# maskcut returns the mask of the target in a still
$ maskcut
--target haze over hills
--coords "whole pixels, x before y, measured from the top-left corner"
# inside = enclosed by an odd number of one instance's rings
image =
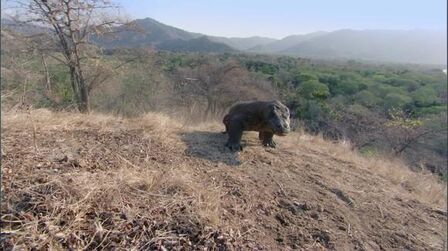
[[[287,49],[300,43],[310,39],[328,34],[328,32],[318,31],[320,32],[315,32],[307,34],[301,35],[291,35],[279,40],[276,40],[270,43],[266,44],[259,44],[253,47],[248,49],[248,51],[260,53],[279,53]]]
[[[200,52],[215,53],[236,52],[237,50],[225,44],[211,41],[208,37],[204,36],[187,40],[178,39],[174,40],[169,40],[162,43],[157,46],[158,49],[163,50],[183,52]]]
[[[228,45],[236,49],[241,50],[248,50],[254,47],[262,46],[265,45],[273,43],[279,41],[276,39],[256,36],[244,38],[234,37],[229,38],[223,37],[211,36],[207,36],[213,41],[223,43]]]
[[[441,32],[422,30],[412,30],[408,31],[402,30],[339,30],[305,40],[280,52],[282,54],[306,57],[328,59],[352,58],[379,61],[385,61],[411,63],[436,64],[445,64],[447,59],[446,50],[446,36]]]
[[[15,21],[10,19],[2,18],[1,19],[0,23],[2,29],[6,28],[7,29],[21,34],[28,35],[32,35],[40,33],[43,33],[48,31],[48,29],[37,25],[22,23],[19,24]]]
[[[370,61],[431,64],[446,65],[447,57],[446,44],[447,40],[446,35],[442,32],[423,30],[339,30],[331,32],[320,31],[301,35],[293,35],[280,39],[261,37],[231,38],[212,36],[187,31],[161,23],[151,18],[134,20],[138,31],[122,31],[109,38],[93,38],[99,45],[106,48],[131,48],[150,47],[161,50],[192,52],[219,53],[230,52],[242,52],[266,54],[275,54],[324,59],[358,59]],[[2,26],[21,32],[24,30],[13,26],[10,21],[2,20]],[[27,26],[25,31],[29,32],[31,28]],[[118,27],[118,31],[124,27]]]

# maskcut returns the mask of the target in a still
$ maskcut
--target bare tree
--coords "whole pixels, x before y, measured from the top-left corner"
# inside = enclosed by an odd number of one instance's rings
[[[400,155],[409,148],[415,147],[418,143],[426,137],[446,132],[446,128],[440,128],[424,124],[433,124],[435,120],[429,120],[413,118],[408,114],[403,111],[398,109],[399,110],[392,110],[389,115],[390,117],[389,121],[385,123],[385,134],[386,138],[389,142],[395,155]]]
[[[112,111],[123,116],[136,116],[149,111],[165,111],[173,106],[172,82],[167,79],[160,64],[157,60],[157,55],[152,51],[144,49],[140,49],[137,51],[116,52],[113,57],[119,60],[120,64],[109,70],[115,71],[118,67],[124,69],[116,72],[113,79],[107,82],[107,88],[97,88],[91,93],[92,101],[92,106],[99,110]],[[107,77],[107,71],[102,74],[98,75],[101,81],[101,76]]]
[[[361,149],[365,147],[372,146],[379,143],[384,133],[384,128],[385,118],[376,112],[369,111],[365,108],[358,105],[353,105],[344,109],[336,105],[334,105],[331,111],[331,117],[325,121],[323,126],[324,134],[327,137],[338,140],[343,139],[350,139],[353,144],[353,148]]]
[[[209,60],[194,68],[187,67],[181,68],[177,70],[177,90],[183,100],[202,99],[206,102],[202,120],[204,120],[221,115],[227,107],[239,100],[258,99],[265,99],[275,97],[269,84],[263,85],[259,84],[255,78],[249,72],[234,61],[223,62],[214,60]]]
[[[54,34],[58,53],[49,53],[47,54],[67,66],[70,76],[71,88],[74,94],[74,99],[79,111],[84,113],[89,112],[89,92],[96,83],[104,78],[104,74],[98,73],[103,76],[93,76],[89,78],[93,81],[89,82],[85,72],[88,60],[93,59],[98,59],[100,51],[92,43],[92,36],[102,35],[113,32],[113,27],[124,22],[117,22],[115,17],[111,18],[109,15],[110,11],[118,7],[107,0],[25,0],[21,1],[12,1],[16,7],[26,12],[26,20],[21,21],[41,24]]]

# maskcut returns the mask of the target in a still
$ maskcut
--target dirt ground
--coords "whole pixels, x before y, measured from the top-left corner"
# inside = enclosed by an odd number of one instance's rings
[[[244,151],[236,154],[228,151],[223,145],[227,139],[220,124],[184,126],[162,115],[150,114],[137,119],[120,119],[102,115],[84,115],[37,110],[30,113],[3,113],[1,139],[2,153],[1,250],[21,249],[152,250],[446,250],[447,242],[446,185],[429,174],[410,172],[401,162],[377,157],[365,158],[350,150],[348,144],[327,142],[318,137],[298,133],[276,138],[278,146],[275,150],[261,146],[255,133],[246,133],[243,139]]]

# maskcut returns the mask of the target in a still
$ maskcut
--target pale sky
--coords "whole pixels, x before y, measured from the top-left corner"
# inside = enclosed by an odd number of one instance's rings
[[[112,0],[122,7],[122,14],[132,19],[150,17],[163,23],[189,31],[218,36],[235,37],[261,36],[279,38],[295,34],[301,34],[318,31],[331,31],[343,29],[426,29],[443,31],[446,35],[447,9],[447,0],[232,0]],[[2,13],[14,11],[4,9],[8,0],[1,0],[2,6]]]
[[[225,0],[116,0],[123,8],[123,12],[132,18],[140,18],[151,17],[163,23],[193,32],[197,32],[205,34],[232,37],[246,37],[255,35],[278,38],[293,34],[300,34],[317,31],[330,31],[340,29],[426,29],[446,31],[447,9],[446,0],[324,0],[241,0],[237,1]]]

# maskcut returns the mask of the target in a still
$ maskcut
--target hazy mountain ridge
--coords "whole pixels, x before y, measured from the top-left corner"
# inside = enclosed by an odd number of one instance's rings
[[[3,29],[7,29],[21,34],[28,35],[33,35],[41,33],[48,32],[49,30],[50,29],[44,27],[28,23],[17,23],[16,21],[9,19],[1,18],[0,21],[2,30]]]
[[[247,50],[257,46],[261,46],[270,44],[271,43],[279,41],[278,39],[264,37],[256,36],[244,38],[236,37],[232,37],[228,38],[226,37],[208,36],[209,39],[213,41],[223,43],[228,45],[236,49],[241,50]]]
[[[300,35],[291,35],[279,40],[278,39],[255,36],[244,38],[234,37],[230,38],[206,35],[187,31],[161,23],[151,18],[133,20],[138,30],[125,30],[117,33],[113,36],[108,38],[93,38],[96,43],[105,48],[131,48],[150,47],[162,50],[194,52],[213,52],[217,53],[242,51],[252,53],[285,55],[323,59],[355,59],[386,62],[433,64],[446,65],[447,58],[446,41],[446,35],[442,32],[422,30],[351,30],[347,29],[330,32],[321,31]],[[42,27],[30,25],[15,27],[13,21],[2,19],[2,26],[21,33],[32,33],[33,28],[42,31]],[[116,27],[118,31],[124,27]]]
[[[225,44],[212,41],[206,36],[200,36],[202,37],[195,38],[188,40],[183,40],[179,39],[175,40],[169,40],[163,43],[158,46],[159,49],[172,51],[189,52],[201,52],[216,53],[235,52],[236,50],[229,46]]]
[[[326,34],[328,34],[328,32],[324,32],[320,31],[319,32],[315,32],[307,34],[301,35],[294,35],[288,36],[280,40],[274,41],[268,44],[263,44],[265,45],[259,44],[247,50],[251,52],[266,53],[277,53],[287,49],[300,43],[308,40],[312,38],[322,36]]]
[[[408,31],[398,30],[363,30],[359,31],[353,30],[339,30],[324,35],[309,39],[280,52],[282,54],[306,57],[331,59],[342,58],[364,59],[367,60],[433,64],[446,64],[446,37],[440,32],[421,30],[412,30]]]

